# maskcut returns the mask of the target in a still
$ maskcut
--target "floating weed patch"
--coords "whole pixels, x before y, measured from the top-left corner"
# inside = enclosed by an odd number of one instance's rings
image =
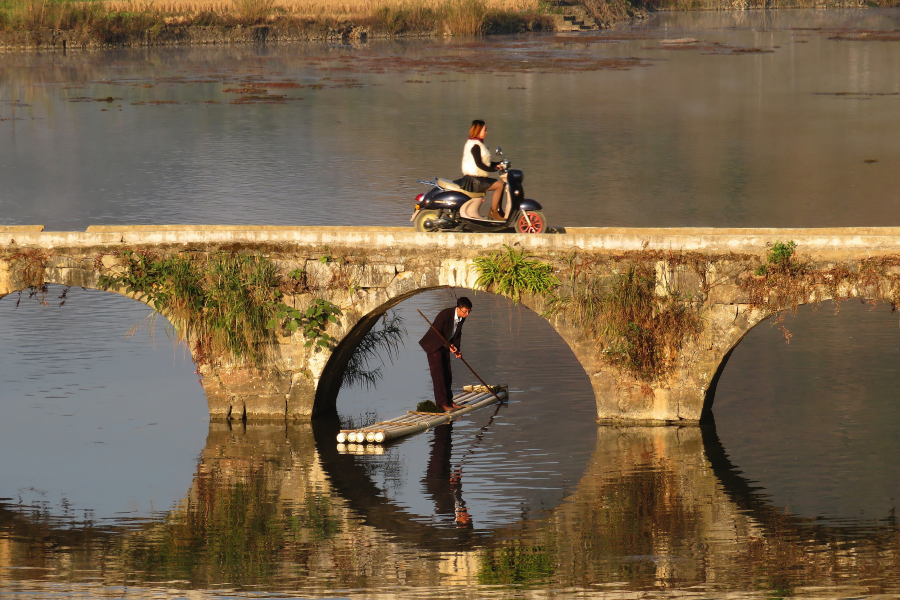
[[[254,87],[230,88],[222,89],[222,93],[249,94],[268,94],[267,90],[261,87],[257,87],[253,86]]]
[[[731,55],[750,54],[771,53],[778,47],[768,48],[735,46],[713,42],[699,42],[695,40],[686,41],[678,44],[678,40],[661,40],[659,46],[651,46],[645,47],[642,49],[653,50],[686,51],[691,50],[698,51],[702,54],[707,55]]]
[[[828,37],[829,40],[842,41],[864,41],[887,42],[893,42],[900,41],[900,31],[866,30],[854,30],[852,31],[841,31]]]
[[[262,87],[270,89],[291,89],[303,87],[299,83],[295,82],[269,82],[267,83],[263,83],[257,84]]]
[[[898,92],[888,93],[877,93],[855,92],[813,92],[812,95],[821,96],[826,96],[842,98],[851,98],[849,99],[862,98],[867,99],[879,96],[895,96],[900,95]]]
[[[512,75],[519,73],[563,73],[590,72],[600,70],[624,70],[652,65],[654,60],[637,57],[624,57],[610,58],[595,54],[567,52],[538,41],[526,43],[469,41],[449,43],[442,47],[448,51],[438,54],[425,54],[418,56],[387,54],[361,53],[331,58],[329,62],[305,59],[308,65],[323,74],[333,72],[370,73],[398,73],[406,75],[409,82],[424,82],[422,75],[449,73]],[[485,52],[491,53],[497,60],[484,61]],[[320,77],[320,81],[327,81],[327,77]]]
[[[248,96],[243,96],[230,102],[231,105],[265,104],[286,104],[288,100],[303,100],[303,97],[295,98],[288,98],[282,95],[246,95]]]

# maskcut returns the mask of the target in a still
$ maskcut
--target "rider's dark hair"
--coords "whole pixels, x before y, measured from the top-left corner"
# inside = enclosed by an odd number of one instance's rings
[[[456,306],[459,308],[465,308],[471,310],[472,308],[472,302],[466,297],[459,297]]]
[[[486,125],[483,120],[473,120],[472,124],[469,131],[469,138],[478,138],[480,139],[482,131],[483,131]]]

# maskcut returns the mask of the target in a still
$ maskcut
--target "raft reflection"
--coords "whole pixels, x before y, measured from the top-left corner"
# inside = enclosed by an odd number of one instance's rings
[[[193,483],[184,500],[164,518],[137,524],[62,523],[8,504],[0,512],[0,590],[29,590],[38,597],[50,582],[140,586],[149,597],[158,586],[200,589],[227,587],[232,595],[251,595],[261,590],[302,592],[303,596],[408,596],[492,598],[507,597],[511,588],[553,589],[561,597],[578,593],[599,597],[643,589],[649,596],[666,596],[677,590],[798,594],[807,586],[820,586],[846,593],[890,593],[898,591],[900,536],[893,520],[847,529],[799,519],[775,510],[728,462],[712,428],[598,428],[595,454],[578,486],[564,502],[536,520],[522,520],[500,530],[481,531],[468,527],[442,528],[421,523],[385,500],[368,478],[369,465],[359,457],[337,454],[330,426],[268,426],[234,427],[213,423]],[[450,427],[436,431],[428,471],[421,477],[440,514],[459,524],[461,491],[450,462]]]

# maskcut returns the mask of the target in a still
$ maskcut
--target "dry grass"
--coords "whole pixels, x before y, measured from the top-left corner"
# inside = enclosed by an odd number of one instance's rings
[[[698,335],[702,328],[701,320],[690,299],[683,297],[675,290],[667,289],[665,295],[658,295],[654,260],[650,256],[616,267],[610,276],[601,264],[580,263],[574,254],[568,261],[569,280],[561,291],[550,299],[547,314],[557,314],[581,327],[583,331],[599,341],[604,359],[644,381],[657,380],[671,372],[686,340]]]
[[[156,12],[174,15],[187,15],[208,12],[220,14],[241,12],[259,7],[265,7],[270,15],[288,15],[293,17],[317,19],[354,20],[370,19],[380,11],[388,9],[392,12],[432,12],[437,14],[475,12],[487,13],[491,11],[509,11],[513,12],[538,11],[539,0],[324,0],[313,2],[306,0],[235,0],[231,1],[213,0],[171,0],[158,2],[119,0],[103,3],[108,10],[120,12]]]
[[[317,27],[335,28],[351,23],[375,35],[427,34],[478,35],[488,31],[501,32],[522,30],[523,23],[528,30],[536,23],[543,28],[538,0],[324,0],[317,2],[305,0],[115,0],[0,0],[0,31],[35,31],[46,29],[89,32],[106,45],[124,44],[146,31],[153,32],[169,26],[226,26],[271,24],[302,28]]]

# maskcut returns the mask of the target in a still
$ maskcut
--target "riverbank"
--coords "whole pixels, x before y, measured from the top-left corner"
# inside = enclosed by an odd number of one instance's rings
[[[201,0],[197,2],[147,3],[86,1],[10,0],[0,4],[0,48],[69,48],[154,46],[180,44],[225,44],[341,40],[426,36],[462,36],[556,30],[553,14],[561,12],[560,6],[537,0],[433,0],[373,2],[327,0],[313,4],[286,0],[235,0],[226,3]],[[617,13],[605,15],[608,20],[626,18],[638,12],[626,6],[623,0],[614,0],[623,6]]]
[[[543,0],[449,0],[433,2],[395,2],[391,4],[321,2],[315,5],[289,2],[276,4],[275,0],[235,0],[230,4],[207,1],[161,4],[147,3],[87,1],[9,0],[0,7],[0,49],[59,49],[180,45],[203,45],[323,41],[359,41],[382,38],[439,36],[465,36],[566,30],[574,18],[584,18],[591,24],[581,28],[607,28],[619,22],[646,18],[653,10],[752,10],[778,8],[863,8],[865,4],[852,0],[662,0],[633,4],[627,0],[584,0],[569,2],[547,2]],[[880,6],[898,6],[900,0],[883,0]]]
[[[87,0],[7,0],[0,4],[0,49],[60,49],[181,45],[203,45],[292,42],[305,41],[363,41],[368,39],[423,36],[466,36],[580,29],[605,28],[624,21],[646,18],[654,10],[749,10],[779,8],[853,8],[900,5],[900,0],[879,0],[878,4],[851,0],[652,0],[632,3],[628,0],[385,0],[378,3],[366,0],[325,0],[315,3],[298,0],[179,0],[167,3]]]

